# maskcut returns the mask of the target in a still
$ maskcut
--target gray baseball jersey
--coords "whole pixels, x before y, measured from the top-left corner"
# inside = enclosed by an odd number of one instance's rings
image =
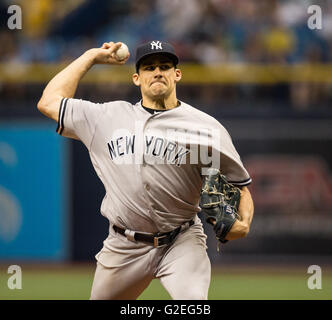
[[[240,185],[250,184],[250,177],[233,145],[232,141],[227,131],[217,120],[185,103],[181,102],[180,107],[152,115],[143,108],[140,102],[135,105],[124,101],[118,101],[101,104],[75,99],[63,99],[60,110],[60,118],[57,132],[65,136],[77,136],[85,145],[89,151],[92,163],[97,174],[104,185],[106,192],[101,208],[101,213],[109,219],[110,223],[136,230],[151,232],[159,231],[164,232],[172,230],[185,221],[191,220],[199,210],[199,200],[202,181],[201,170],[202,165],[197,157],[191,156],[188,144],[196,146],[200,133],[202,143],[208,140],[207,135],[216,133],[211,142],[220,157],[220,166],[221,170],[231,182]],[[190,138],[182,144],[185,135]],[[211,132],[203,136],[211,128]],[[183,131],[176,131],[179,127]]]
[[[250,184],[251,180],[238,154],[226,129],[214,118],[183,102],[176,108],[152,114],[145,110],[140,102],[134,105],[124,101],[116,101],[100,104],[82,100],[65,98],[61,102],[57,132],[62,135],[80,139],[88,149],[93,166],[98,176],[104,185],[106,193],[101,206],[101,213],[109,220],[110,224],[136,231],[153,233],[173,230],[185,222],[194,219],[198,225],[196,231],[202,235],[200,239],[205,240],[197,214],[200,210],[199,203],[203,169],[210,166],[218,167],[231,183],[244,186]],[[119,266],[126,264],[128,260],[102,258],[105,249],[120,253],[123,240],[123,248],[135,246],[120,238],[114,242],[114,234],[111,230],[112,237],[105,240],[104,249],[95,257],[107,268],[115,264]],[[146,250],[144,245],[137,244],[136,249]],[[204,277],[204,288],[208,287],[205,282],[210,280]],[[195,234],[195,225],[191,228]]]

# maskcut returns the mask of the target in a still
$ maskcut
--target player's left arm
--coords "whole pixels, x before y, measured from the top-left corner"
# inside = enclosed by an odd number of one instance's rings
[[[241,188],[241,198],[239,206],[238,213],[242,220],[236,220],[226,237],[227,240],[233,240],[247,236],[250,230],[251,223],[253,218],[254,210],[254,206],[249,188],[245,186]]]
[[[219,219],[219,227],[216,221],[212,221],[212,223],[217,230],[217,233],[221,235],[223,240],[233,240],[246,237],[249,232],[254,212],[254,204],[249,190],[247,186],[251,181],[249,174],[245,168],[239,155],[234,145],[231,137],[227,130],[218,122],[213,124],[219,129],[219,134],[214,136],[214,141],[212,142],[218,152],[212,153],[212,164],[216,164],[220,174],[225,175],[226,182],[239,189],[240,193],[240,199],[235,201],[240,205],[235,210],[238,216],[234,221],[232,217],[232,225],[226,223],[228,219],[224,219],[225,224],[221,224]],[[221,185],[218,185],[219,179],[215,182],[208,180],[210,184],[218,189]],[[211,195],[205,199],[203,197],[203,202],[207,200],[208,203],[215,201]],[[213,174],[210,176],[214,179]],[[219,212],[223,213],[223,209]],[[225,229],[228,232],[225,234]],[[220,226],[225,226],[221,228]]]

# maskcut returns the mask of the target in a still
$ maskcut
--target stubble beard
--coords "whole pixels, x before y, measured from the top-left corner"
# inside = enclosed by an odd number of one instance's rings
[[[170,95],[167,88],[155,88],[157,89],[152,89],[149,94],[149,95],[152,100],[163,100],[167,98]]]

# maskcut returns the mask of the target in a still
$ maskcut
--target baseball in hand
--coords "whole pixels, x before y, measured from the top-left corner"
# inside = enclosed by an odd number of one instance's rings
[[[120,61],[124,60],[128,55],[129,54],[129,50],[126,44],[122,43],[121,47],[116,51],[114,55],[117,60]]]

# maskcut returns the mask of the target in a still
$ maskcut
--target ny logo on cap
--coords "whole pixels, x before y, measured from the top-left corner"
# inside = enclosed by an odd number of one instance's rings
[[[162,43],[159,41],[152,41],[151,43],[151,47],[152,51],[154,49],[158,49],[162,50],[163,49],[162,47]]]

